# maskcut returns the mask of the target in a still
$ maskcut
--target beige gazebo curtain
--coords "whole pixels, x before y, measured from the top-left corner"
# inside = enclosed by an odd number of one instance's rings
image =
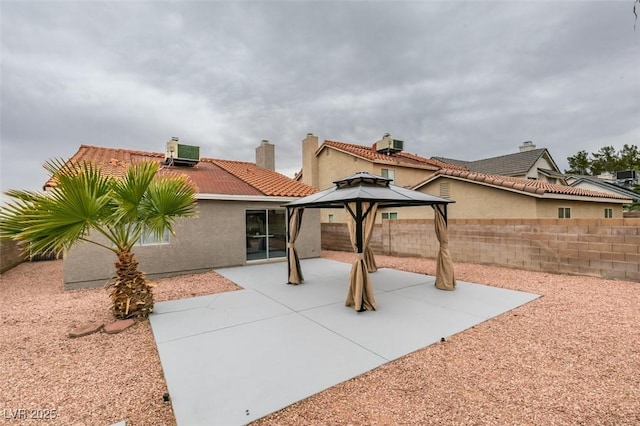
[[[288,225],[287,246],[287,256],[289,264],[289,270],[288,283],[297,285],[302,283],[304,280],[302,273],[298,254],[295,246],[295,242],[299,234],[301,226],[304,208],[299,207],[291,209]]]
[[[365,264],[369,273],[375,272],[378,270],[374,253],[369,244],[375,223],[377,204],[375,204],[370,213],[369,213],[364,221],[364,235],[369,235],[364,253]],[[348,216],[347,224],[351,240],[352,246],[355,252],[357,252],[355,237],[355,219],[349,215]],[[363,209],[365,208],[363,204]]]
[[[364,202],[360,203],[351,202],[345,206],[349,215],[354,212],[363,212],[364,217],[361,223],[357,223],[354,219],[353,223],[348,222],[351,242],[354,247],[356,253],[356,257],[351,272],[349,289],[345,305],[352,307],[357,311],[372,310],[376,310],[376,304],[372,286],[370,282],[366,261],[366,250],[370,241],[373,231],[373,227],[377,210],[377,203]],[[358,253],[357,226],[361,226],[362,238],[362,252]]]
[[[438,289],[445,290],[454,290],[456,283],[453,268],[452,258],[449,249],[449,245],[447,225],[442,211],[440,210],[445,206],[435,205],[433,207],[435,213],[434,218],[435,232],[440,246],[437,255],[436,278],[435,285]]]

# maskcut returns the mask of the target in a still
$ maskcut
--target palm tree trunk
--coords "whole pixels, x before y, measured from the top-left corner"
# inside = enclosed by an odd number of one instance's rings
[[[114,316],[119,319],[130,318],[147,318],[153,310],[153,299],[152,286],[147,280],[144,273],[138,270],[138,262],[135,258],[133,253],[127,251],[118,253],[118,262],[115,263],[116,269],[116,279],[109,285],[113,287],[110,295],[112,302],[111,310]]]

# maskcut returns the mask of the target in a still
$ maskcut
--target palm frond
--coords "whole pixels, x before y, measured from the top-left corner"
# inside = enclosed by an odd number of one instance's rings
[[[195,197],[196,193],[195,186],[185,176],[177,175],[166,175],[160,176],[151,183],[145,196],[141,202],[140,209],[140,215],[144,220],[145,228],[157,237],[161,237],[166,228],[173,234],[174,233],[173,226],[176,218],[183,217],[191,217],[195,215],[196,209]]]
[[[142,162],[131,165],[123,178],[118,180],[114,186],[114,202],[118,205],[112,220],[113,223],[122,222],[135,222],[140,220],[139,213],[140,204],[156,174],[158,167],[158,163],[152,162]]]
[[[59,253],[87,236],[90,229],[99,228],[104,218],[111,215],[110,203],[112,179],[102,175],[98,169],[89,163],[73,164],[56,161],[45,162],[45,167],[56,180],[56,187],[49,191],[41,193],[22,191],[8,191],[7,194],[14,199],[0,214],[0,233],[11,234],[12,238],[30,242],[32,250],[45,253]]]

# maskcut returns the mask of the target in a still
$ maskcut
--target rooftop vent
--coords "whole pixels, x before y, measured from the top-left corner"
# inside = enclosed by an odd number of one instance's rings
[[[194,167],[200,160],[199,151],[199,147],[195,146],[180,144],[178,137],[172,137],[172,139],[166,143],[165,164],[169,165]]]
[[[389,133],[385,133],[382,139],[376,142],[375,147],[376,151],[380,153],[385,153],[389,155],[403,150],[403,146],[404,142],[401,140],[393,139]]]

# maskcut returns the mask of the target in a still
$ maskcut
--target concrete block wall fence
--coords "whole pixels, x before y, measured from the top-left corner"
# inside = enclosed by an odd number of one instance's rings
[[[6,239],[2,239],[0,242],[0,274],[5,272],[16,266],[21,263],[27,258],[22,253],[21,247],[17,241]]]
[[[591,276],[640,282],[640,218],[619,219],[453,219],[449,221],[449,238],[453,262],[485,264],[528,270]],[[375,253],[396,256],[413,256],[435,258],[439,245],[435,236],[433,220],[427,219],[395,220],[385,220],[375,226],[371,243]],[[339,223],[322,223],[322,249],[352,251],[346,225]]]

